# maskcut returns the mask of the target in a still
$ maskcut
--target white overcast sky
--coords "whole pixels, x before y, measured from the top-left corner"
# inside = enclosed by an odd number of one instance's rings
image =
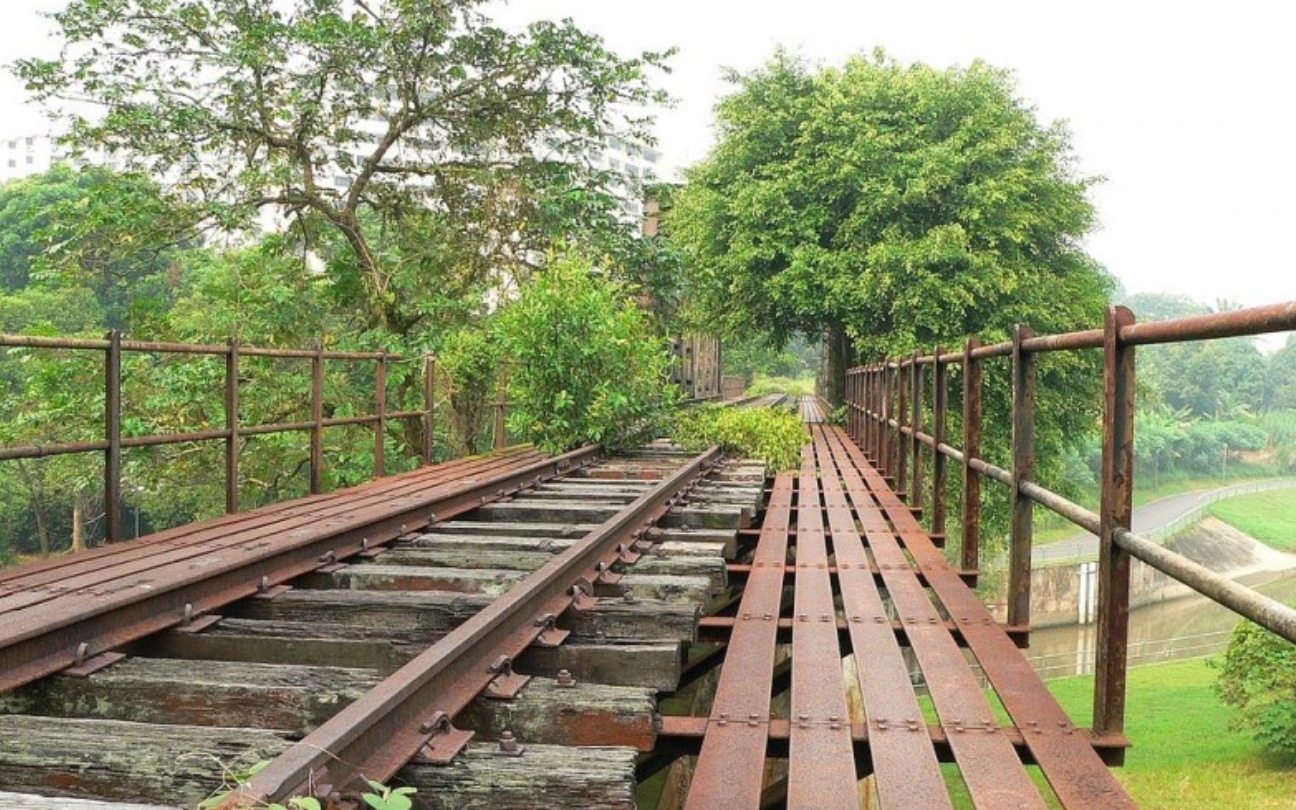
[[[1132,292],[1174,292],[1211,304],[1221,298],[1251,306],[1296,298],[1296,47],[1296,5],[1279,0],[1075,2],[1040,0],[800,0],[796,2],[687,0],[511,0],[497,9],[504,20],[570,17],[623,52],[678,47],[672,74],[662,80],[678,103],[659,115],[657,134],[670,165],[686,165],[704,156],[711,145],[711,109],[727,86],[719,79],[722,66],[746,70],[758,66],[781,44],[816,62],[839,63],[851,54],[881,47],[900,60],[937,66],[964,65],[977,58],[1017,73],[1019,94],[1036,107],[1041,120],[1068,119],[1083,172],[1108,178],[1093,194],[1102,224],[1086,246]],[[4,0],[4,24],[0,29],[0,62],[50,48],[38,10],[62,7],[64,0]],[[40,114],[24,106],[22,89],[8,75],[0,80],[0,135],[41,130]]]

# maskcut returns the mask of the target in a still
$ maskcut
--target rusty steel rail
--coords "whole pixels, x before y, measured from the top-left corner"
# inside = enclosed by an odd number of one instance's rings
[[[1055,335],[1034,335],[1026,326],[1017,327],[1011,340],[986,346],[970,338],[960,352],[936,347],[931,354],[884,361],[851,369],[847,376],[848,429],[852,438],[888,480],[909,489],[910,507],[919,505],[926,482],[921,472],[923,452],[931,452],[936,472],[930,479],[933,513],[943,524],[947,494],[945,458],[963,466],[962,565],[965,574],[974,576],[979,564],[980,480],[985,477],[1008,486],[1012,497],[1008,593],[1009,625],[1029,626],[1032,528],[1031,511],[1036,503],[1099,537],[1099,601],[1097,625],[1094,730],[1101,737],[1118,737],[1123,732],[1131,559],[1138,559],[1296,644],[1296,609],[1234,582],[1131,532],[1135,395],[1135,346],[1250,336],[1296,329],[1296,301],[1262,307],[1149,323],[1136,323],[1133,313],[1122,307],[1110,307],[1103,327]],[[1102,350],[1104,370],[1102,493],[1099,513],[1088,510],[1034,482],[1035,358],[1044,352]],[[1005,469],[983,459],[983,360],[1009,358],[1013,390],[1011,468]],[[948,443],[948,372],[955,364],[962,367],[963,393],[962,450]],[[928,368],[932,369],[932,431],[923,430],[921,399]]]
[[[83,668],[110,662],[116,648],[170,627],[187,625],[239,599],[260,593],[267,594],[283,582],[385,544],[404,534],[508,496],[596,459],[601,451],[588,447],[552,459],[533,453],[520,453],[465,469],[461,464],[447,477],[436,477],[434,468],[424,468],[343,494],[306,499],[272,508],[269,516],[227,517],[44,564],[15,569],[0,580],[0,646],[6,666],[0,672],[0,693],[70,667]],[[49,610],[45,604],[56,597],[58,609]]]
[[[352,790],[361,778],[386,781],[419,753],[433,761],[448,762],[472,736],[453,727],[453,718],[496,679],[511,672],[511,660],[554,628],[555,619],[568,609],[581,609],[592,594],[594,582],[609,575],[612,563],[637,557],[632,546],[693,487],[720,458],[719,447],[712,447],[666,478],[446,636],[275,759],[220,805],[226,808],[254,806],[296,795],[334,796]]]

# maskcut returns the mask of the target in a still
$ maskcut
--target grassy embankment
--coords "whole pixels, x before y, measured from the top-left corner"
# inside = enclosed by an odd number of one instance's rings
[[[1296,807],[1296,761],[1277,759],[1268,754],[1244,732],[1227,728],[1234,710],[1221,704],[1213,689],[1216,673],[1203,659],[1141,667],[1130,670],[1128,678],[1127,734],[1135,744],[1118,776],[1143,810],[1179,810],[1187,806],[1222,810],[1275,810]],[[1081,720],[1091,715],[1092,677],[1074,677],[1050,682],[1050,688],[1074,719]]]
[[[1221,704],[1212,687],[1216,674],[1203,659],[1135,668],[1129,671],[1126,734],[1134,743],[1124,767],[1113,771],[1142,810],[1181,810],[1188,807],[1216,810],[1288,810],[1296,806],[1296,761],[1279,759],[1268,754],[1245,733],[1228,729],[1233,710]],[[1073,719],[1080,725],[1090,725],[1093,683],[1091,675],[1051,681],[1048,686]],[[974,807],[952,765],[946,766],[958,810]],[[1034,768],[1037,783],[1044,784],[1043,776]]]
[[[1275,548],[1286,551],[1296,551],[1296,490],[1279,490],[1279,491],[1254,493],[1220,501],[1210,506],[1210,513],[1231,526]]]

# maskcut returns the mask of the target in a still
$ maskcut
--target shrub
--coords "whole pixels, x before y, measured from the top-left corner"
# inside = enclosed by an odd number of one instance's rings
[[[688,450],[701,450],[714,444],[720,444],[726,451],[740,453],[747,457],[763,459],[771,472],[798,467],[800,463],[801,449],[808,437],[799,416],[785,408],[735,408],[716,405],[704,405],[679,412],[671,433],[673,440]]]
[[[669,358],[662,340],[653,333],[648,316],[636,307],[619,284],[595,275],[588,263],[568,257],[543,270],[499,316],[500,345],[513,364],[509,372],[509,427],[547,452],[562,452],[591,441],[615,449],[626,446],[656,428],[670,398],[664,383]]]
[[[484,426],[488,424],[491,404],[494,398],[498,364],[498,354],[494,338],[488,330],[465,328],[448,336],[438,357],[439,368],[443,371],[448,385],[450,410],[450,440],[453,456],[473,455],[481,449]]]
[[[1296,645],[1251,622],[1242,622],[1234,631],[1228,647],[1222,659],[1217,665],[1220,672],[1216,686],[1222,701],[1238,709],[1234,725],[1249,731],[1256,740],[1272,750],[1288,755],[1296,755]]]

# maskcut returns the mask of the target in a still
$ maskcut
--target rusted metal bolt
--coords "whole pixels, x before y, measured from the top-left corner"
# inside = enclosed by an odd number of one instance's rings
[[[640,602],[632,587],[626,587],[622,593],[623,601],[628,604],[634,604]]]
[[[501,733],[499,741],[499,749],[501,753],[506,753],[510,754],[518,752],[520,747],[517,740],[511,731],[506,730]]]
[[[750,713],[748,719],[748,726],[753,727],[757,726],[759,723],[759,715],[755,713]]]
[[[556,685],[560,688],[574,688],[577,682],[576,679],[570,671],[566,669],[561,669],[557,672],[556,679]]]

